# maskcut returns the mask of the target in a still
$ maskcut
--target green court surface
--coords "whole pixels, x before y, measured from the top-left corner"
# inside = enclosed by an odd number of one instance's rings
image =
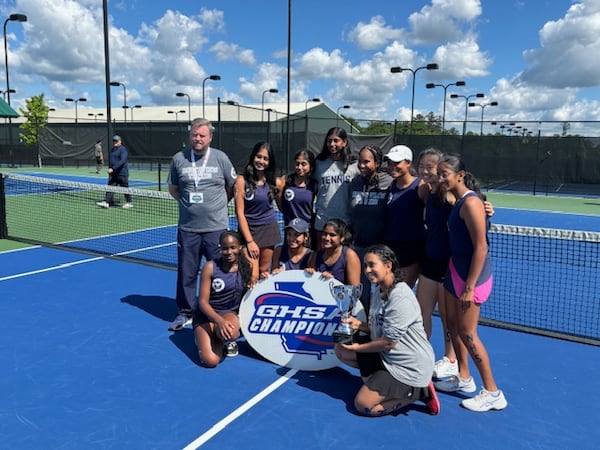
[[[495,207],[501,208],[522,209],[536,211],[549,211],[575,214],[596,215],[600,215],[600,198],[586,198],[576,197],[536,195],[507,193],[490,192],[485,194]]]

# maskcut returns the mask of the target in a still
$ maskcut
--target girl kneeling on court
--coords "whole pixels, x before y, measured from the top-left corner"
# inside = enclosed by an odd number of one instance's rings
[[[359,413],[369,416],[379,416],[391,413],[416,401],[423,401],[432,415],[439,414],[440,404],[431,379],[434,365],[434,353],[425,333],[419,305],[413,291],[404,281],[398,262],[393,251],[385,245],[378,244],[367,248],[364,258],[364,273],[375,288],[372,293],[367,324],[354,317],[347,319],[353,329],[370,333],[370,340],[364,343],[336,344],[335,351],[338,358],[350,366],[359,368],[363,383],[354,400],[355,406]]]
[[[216,367],[224,356],[236,356],[239,352],[235,341],[240,335],[240,326],[237,312],[242,298],[246,290],[252,286],[258,280],[258,265],[256,261],[252,262],[241,242],[241,237],[237,232],[226,231],[220,237],[221,258],[209,261],[202,268],[199,300],[199,304],[193,315],[193,327],[200,360],[202,365],[206,367]]]

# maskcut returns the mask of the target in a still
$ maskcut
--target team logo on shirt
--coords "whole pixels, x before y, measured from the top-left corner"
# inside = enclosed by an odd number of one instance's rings
[[[320,370],[330,368],[338,364],[333,349],[333,331],[338,327],[340,314],[329,288],[329,280],[325,280],[318,274],[310,275],[301,270],[283,271],[258,283],[244,298],[240,307],[240,321],[243,333],[248,343],[262,356],[279,365],[302,370]]]
[[[293,190],[291,189],[286,189],[284,192],[284,197],[287,201],[291,202],[295,198],[295,194]]]
[[[212,281],[212,288],[214,292],[221,292],[225,287],[225,283],[223,279],[219,278],[214,278]]]
[[[252,189],[248,188],[247,188],[244,193],[244,197],[246,201],[251,201],[254,199],[255,193]]]

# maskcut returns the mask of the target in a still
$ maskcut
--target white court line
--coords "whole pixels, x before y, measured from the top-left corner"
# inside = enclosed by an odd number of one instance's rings
[[[195,450],[201,446],[221,431],[236,419],[271,393],[277,389],[294,376],[299,371],[296,369],[290,369],[281,377],[255,396],[217,423],[206,432],[200,436],[195,440],[186,446],[183,450]]]
[[[106,258],[105,256],[101,256],[72,262],[33,271],[16,274],[0,278],[0,282],[8,280],[52,271],[61,269],[66,268],[77,265],[102,260]],[[121,256],[135,253],[145,251],[152,250],[167,246],[173,245],[175,243],[169,243],[165,244],[161,244],[138,249],[131,250],[117,253],[110,256]]]
[[[0,278],[0,282],[8,280],[37,274],[61,269],[66,268],[77,265],[104,259],[104,257],[97,257],[93,258],[66,263],[55,266],[37,270],[8,276]]]

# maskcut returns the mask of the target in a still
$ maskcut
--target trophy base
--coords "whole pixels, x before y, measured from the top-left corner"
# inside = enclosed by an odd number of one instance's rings
[[[355,334],[357,333],[353,333],[341,332],[337,330],[336,329],[333,333],[333,339],[334,343],[341,344],[351,344],[356,341],[355,340]]]

